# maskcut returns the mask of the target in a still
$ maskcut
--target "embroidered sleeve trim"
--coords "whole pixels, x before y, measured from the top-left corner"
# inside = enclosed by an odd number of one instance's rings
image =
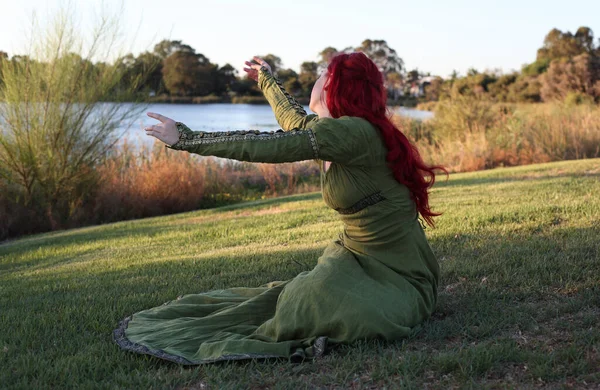
[[[273,78],[279,89],[284,95],[288,101],[288,102],[294,109],[297,113],[303,115],[307,115],[307,114],[302,105],[299,104],[294,97],[289,94],[285,89],[279,79],[270,73],[266,67],[262,66],[260,70],[263,74],[263,76],[269,78]]]
[[[280,129],[276,131],[262,132],[258,130],[239,130],[223,132],[204,132],[200,131],[192,132],[186,125],[181,122],[175,122],[179,133],[179,140],[170,147],[174,149],[183,149],[187,147],[198,145],[205,145],[219,143],[241,141],[268,141],[278,139],[302,136],[308,136],[315,160],[319,158],[319,147],[314,133],[312,129],[292,129],[293,131],[284,132]]]
[[[315,159],[319,159],[319,147],[314,133],[312,129],[308,129],[309,133],[308,133],[311,144],[313,150],[313,154]],[[300,130],[295,130],[298,131],[302,131]]]
[[[370,195],[360,200],[353,205],[347,208],[338,208],[335,210],[342,214],[353,214],[359,212],[367,207],[375,204],[387,199],[381,194],[381,191]]]

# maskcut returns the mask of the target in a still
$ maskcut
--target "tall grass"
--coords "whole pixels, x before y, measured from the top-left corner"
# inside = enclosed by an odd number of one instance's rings
[[[318,165],[311,161],[283,164],[255,164],[191,155],[187,153],[168,150],[157,140],[152,146],[145,145],[137,146],[124,142],[114,147],[104,161],[95,171],[95,186],[87,188],[86,197],[73,205],[66,228],[162,215],[213,207],[237,202],[320,190]],[[45,231],[53,230],[44,215],[35,208],[18,201],[19,188],[0,178],[0,239]]]
[[[421,122],[404,118],[395,118],[396,123],[415,141],[424,158],[428,161],[444,165],[453,172],[464,172],[506,166],[513,166],[545,162],[600,157],[600,107],[593,105],[539,104],[497,104],[465,97],[437,103],[435,117],[430,120]]]
[[[93,203],[93,214],[96,223],[161,215],[217,206],[247,200],[318,190],[318,169],[316,163],[304,162],[276,165],[243,163],[209,157],[192,156],[187,153],[167,150],[158,140],[153,146],[145,146],[134,148],[125,143],[113,153],[99,171],[102,185],[98,190]]]

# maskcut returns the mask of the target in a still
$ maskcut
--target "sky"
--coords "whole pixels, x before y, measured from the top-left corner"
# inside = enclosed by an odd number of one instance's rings
[[[244,61],[255,55],[274,54],[282,58],[284,67],[299,71],[302,61],[316,61],[321,50],[330,45],[338,49],[359,45],[365,39],[384,39],[402,58],[408,70],[415,69],[446,77],[456,70],[463,75],[471,68],[509,72],[535,60],[536,52],[543,43],[544,36],[553,28],[574,32],[580,26],[590,27],[600,38],[600,0],[431,0],[359,0],[334,1],[240,0],[63,0],[0,0],[0,49],[12,55],[26,53],[28,30],[34,10],[42,22],[62,6],[74,7],[80,21],[82,36],[92,27],[90,16],[103,7],[120,15],[124,43],[134,55],[151,48],[162,39],[181,40],[221,66],[228,62],[241,71]]]

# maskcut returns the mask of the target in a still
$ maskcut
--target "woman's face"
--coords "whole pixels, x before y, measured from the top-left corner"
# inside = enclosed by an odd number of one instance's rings
[[[315,83],[311,92],[311,96],[309,106],[310,110],[317,114],[320,117],[326,117],[330,116],[327,108],[324,104],[326,101],[326,93],[323,88],[327,80],[327,70],[325,69]],[[320,101],[322,97],[323,101]]]

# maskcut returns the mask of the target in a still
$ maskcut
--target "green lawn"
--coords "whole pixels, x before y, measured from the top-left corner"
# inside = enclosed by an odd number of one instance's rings
[[[226,363],[189,368],[120,350],[112,340],[112,330],[123,317],[185,294],[236,286],[257,286],[273,280],[285,280],[313,267],[326,244],[342,231],[335,212],[325,207],[319,193],[266,200],[214,209],[33,236],[0,245],[0,388],[210,388],[263,387],[282,388],[317,387],[363,388],[400,387],[583,388],[600,387],[600,159],[547,164],[452,175],[447,183],[441,177],[433,192],[432,205],[443,214],[436,229],[425,230],[442,268],[438,310],[415,338],[395,343],[365,342],[337,348],[320,360],[297,365],[282,361]]]

